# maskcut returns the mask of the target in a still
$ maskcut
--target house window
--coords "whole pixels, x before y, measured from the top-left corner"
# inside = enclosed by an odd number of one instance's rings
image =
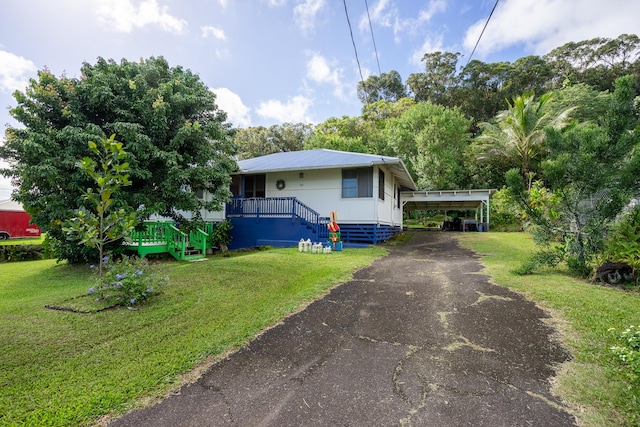
[[[265,197],[265,174],[259,175],[246,175],[244,178],[244,198]]]
[[[347,169],[342,169],[342,198],[358,198],[373,197],[373,167],[369,168]]]
[[[379,199],[384,200],[385,198],[385,175],[383,171],[379,169],[378,180],[378,195]]]
[[[242,197],[242,176],[240,175],[232,175],[231,178],[231,183],[230,190],[233,196],[236,197]]]
[[[202,189],[197,189],[195,192],[196,197],[200,200],[204,200],[204,190]]]

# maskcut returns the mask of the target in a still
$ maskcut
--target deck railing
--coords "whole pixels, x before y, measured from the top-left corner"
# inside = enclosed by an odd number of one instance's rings
[[[227,205],[226,215],[228,218],[237,217],[288,217],[297,219],[305,225],[312,229],[319,237],[328,237],[327,226],[330,218],[322,217],[317,212],[294,197],[273,197],[271,198],[240,198],[232,199]]]
[[[143,230],[133,230],[130,236],[132,241],[140,247],[146,244],[161,244],[166,242],[166,232],[167,222],[145,222]]]

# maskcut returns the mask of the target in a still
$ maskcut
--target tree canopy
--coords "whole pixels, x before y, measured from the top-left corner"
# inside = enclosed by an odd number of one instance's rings
[[[91,156],[87,146],[88,141],[104,139],[113,134],[121,141],[129,163],[131,184],[114,196],[114,206],[136,211],[139,221],[156,214],[182,219],[181,211],[198,213],[201,208],[212,210],[219,209],[229,196],[230,174],[237,166],[233,157],[235,153],[230,125],[226,123],[226,114],[217,107],[214,95],[194,72],[178,67],[170,67],[165,59],[153,57],[136,62],[106,60],[100,57],[95,64],[84,63],[79,78],[57,77],[46,69],[39,71],[37,79],[32,79],[24,92],[15,91],[16,107],[9,112],[25,128],[9,127],[6,131],[6,141],[0,149],[0,157],[8,161],[9,167],[1,171],[17,188],[12,197],[23,204],[35,222],[54,238],[64,241],[59,223],[72,216],[74,210],[85,205],[82,194],[91,184],[87,176],[75,166],[78,159]],[[203,201],[196,195],[205,189],[211,196]]]

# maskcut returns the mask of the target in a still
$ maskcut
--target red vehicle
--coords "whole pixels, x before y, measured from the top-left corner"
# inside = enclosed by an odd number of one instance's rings
[[[41,235],[41,230],[36,226],[31,224],[31,217],[27,214],[19,203],[11,200],[0,201],[0,240],[6,240],[11,238],[38,237]]]

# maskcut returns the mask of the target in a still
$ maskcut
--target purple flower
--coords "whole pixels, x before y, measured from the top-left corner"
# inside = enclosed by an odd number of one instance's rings
[[[129,302],[131,303],[129,304],[133,304],[131,305],[135,304],[135,300],[136,302],[135,298],[131,298]]]
[[[116,278],[118,279],[122,279],[126,277],[126,274],[116,274]]]
[[[91,289],[90,287],[88,291],[89,293],[90,294],[95,292],[95,291],[93,287]]]
[[[136,274],[141,275],[143,274],[143,271],[142,270],[138,270],[137,272],[136,270]]]

